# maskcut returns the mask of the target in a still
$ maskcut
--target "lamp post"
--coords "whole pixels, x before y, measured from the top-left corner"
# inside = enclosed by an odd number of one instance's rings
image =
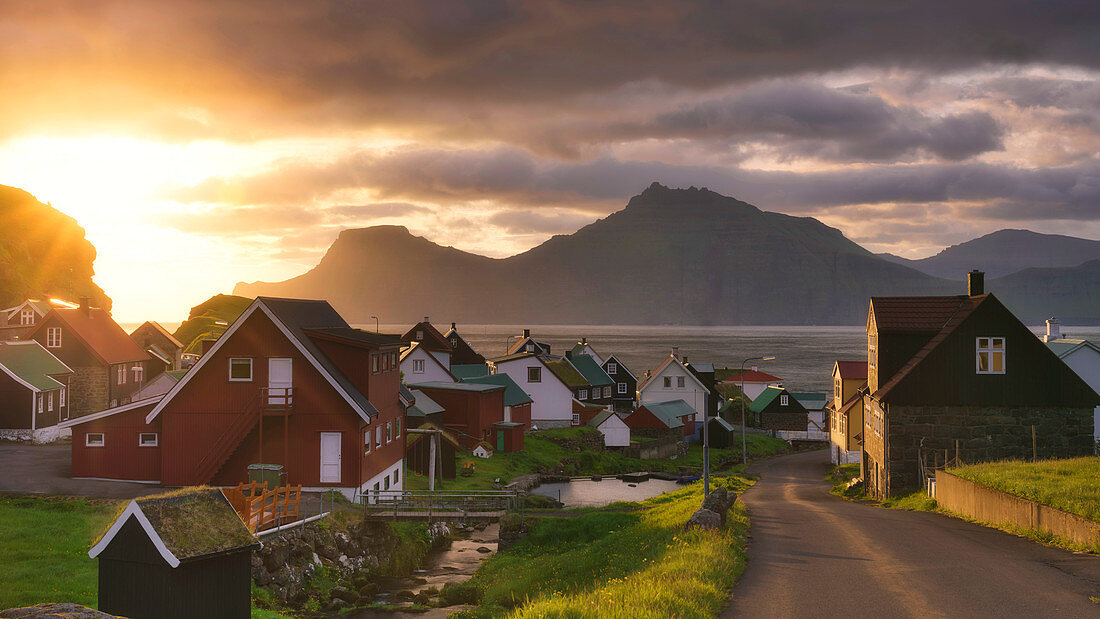
[[[744,381],[744,365],[749,361],[756,360],[767,361],[774,360],[776,356],[749,357],[743,361],[741,365],[740,376],[740,386],[742,439],[742,447],[743,465],[747,465],[747,442],[746,437],[745,398],[745,394],[743,389]]]
[[[376,333],[380,333],[379,320],[378,316],[373,315],[369,317],[373,319],[374,319],[376,323]]]

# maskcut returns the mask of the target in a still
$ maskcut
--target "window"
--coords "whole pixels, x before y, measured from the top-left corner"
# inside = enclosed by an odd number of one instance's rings
[[[457,348],[457,342],[458,342],[457,338],[453,337],[450,339],[450,343],[452,347],[453,348]]]
[[[393,438],[393,426],[392,422],[387,422],[385,428],[385,441],[387,444],[391,442]]]
[[[120,385],[126,384],[127,380],[127,374],[126,369],[123,365],[116,366],[117,374],[117,384]]]
[[[158,433],[139,433],[139,447],[153,447],[158,445]]]
[[[94,447],[101,447],[105,445],[105,437],[103,433],[89,433],[85,435],[86,439],[85,446]]]
[[[787,395],[781,395],[780,398],[780,405],[783,406],[788,406],[789,402],[789,396]]]
[[[378,484],[377,482],[373,484],[373,490],[376,496],[380,489],[379,482]]]
[[[420,359],[415,359],[417,360],[413,360],[413,373],[424,373],[424,360]]]
[[[572,425],[580,425],[580,417],[579,413],[573,413],[572,416]]]
[[[588,399],[588,390],[584,389],[580,389],[578,393],[578,399],[580,400],[584,400]]]
[[[623,382],[619,382],[621,383],[617,383],[617,393],[620,394],[626,394],[627,392],[627,383]]]
[[[680,376],[678,377],[677,378],[677,388],[684,388],[685,386],[685,377],[681,376]]]
[[[394,422],[394,438],[399,438],[401,434],[401,420],[397,418]]]
[[[372,373],[378,373],[379,369],[379,360],[378,355],[371,355],[372,369]]]
[[[978,374],[1005,374],[1005,339],[1001,337],[977,337],[976,370]]]
[[[382,433],[383,429],[380,425],[376,430],[375,435],[375,446],[379,448],[382,444]]]
[[[617,363],[609,362],[607,365],[607,373],[612,376],[617,375]]]
[[[395,469],[393,475],[393,481],[395,485],[399,483],[400,477],[400,469]]]
[[[372,431],[368,429],[364,434],[364,453],[369,454],[371,451],[371,437]]]
[[[54,408],[54,394],[52,391],[48,394],[47,403],[47,410],[52,412]]]
[[[391,369],[397,369],[398,365],[398,357],[397,353],[390,353],[390,365]]]
[[[61,327],[49,327],[47,330],[47,342],[46,344],[47,348],[60,348],[62,344],[62,331]]]
[[[868,362],[869,368],[873,369],[876,368],[877,354],[877,335],[868,335]]]
[[[388,490],[389,489],[391,484],[390,482],[390,478],[388,476],[384,478],[384,490]]]
[[[528,383],[537,383],[541,382],[541,367],[528,367]]]
[[[246,382],[252,380],[252,358],[230,358],[230,372],[229,381],[242,381]]]
[[[663,387],[666,388],[671,388],[672,384],[671,377],[664,377],[663,380]]]
[[[603,389],[603,394],[604,398],[608,398],[611,397],[611,387],[606,385]]]
[[[424,334],[425,333],[421,330],[417,330],[415,335],[415,339],[418,340],[423,340]]]
[[[526,346],[526,351],[529,352],[534,352],[535,350],[535,346],[534,344],[529,342]]]
[[[834,390],[834,397],[838,400],[841,396],[841,382],[839,378],[835,381]]]
[[[59,407],[64,407],[66,404],[66,388],[62,387],[59,391]]]
[[[36,409],[39,414],[44,413],[44,394],[38,393],[36,396]]]
[[[26,308],[22,310],[20,314],[20,325],[34,325],[34,313],[33,309]]]
[[[136,384],[142,382],[143,376],[143,368],[140,364],[135,364],[132,368],[133,376],[133,380]]]
[[[384,354],[380,356],[382,357],[381,368],[382,371],[387,371],[389,364],[389,355]]]

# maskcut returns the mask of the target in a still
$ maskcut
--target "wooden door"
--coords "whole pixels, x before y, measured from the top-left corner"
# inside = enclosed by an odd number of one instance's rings
[[[268,405],[277,406],[285,406],[291,404],[291,390],[293,386],[292,375],[292,358],[269,358],[268,377]]]
[[[320,437],[320,452],[321,456],[320,483],[341,483],[341,446],[342,432],[321,432]]]

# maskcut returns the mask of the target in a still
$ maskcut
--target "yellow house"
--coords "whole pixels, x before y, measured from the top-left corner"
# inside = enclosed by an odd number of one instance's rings
[[[835,362],[832,374],[834,388],[833,397],[830,403],[830,444],[831,459],[834,464],[861,463],[861,434],[863,427],[863,402],[860,390],[867,386],[867,361],[845,361],[839,360]]]

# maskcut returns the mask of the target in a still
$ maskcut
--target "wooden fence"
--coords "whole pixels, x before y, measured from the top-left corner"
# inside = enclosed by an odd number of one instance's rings
[[[223,493],[252,533],[278,525],[298,520],[301,494],[301,486],[281,486],[268,491],[266,483],[252,482],[224,489]]]

